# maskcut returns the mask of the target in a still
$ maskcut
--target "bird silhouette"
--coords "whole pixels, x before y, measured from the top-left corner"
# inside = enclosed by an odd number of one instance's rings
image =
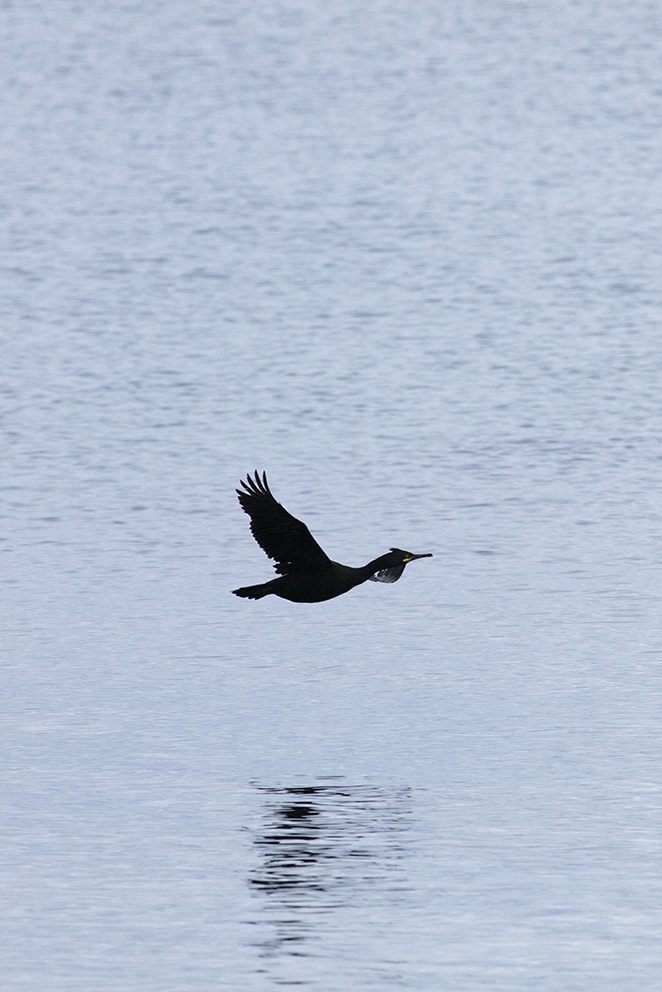
[[[399,579],[408,563],[419,558],[432,557],[432,553],[416,554],[395,548],[360,567],[350,567],[331,560],[313,537],[305,524],[293,516],[274,498],[267,481],[266,472],[256,472],[240,482],[242,488],[236,490],[240,504],[250,518],[250,526],[253,537],[269,558],[273,559],[278,577],[266,582],[233,590],[236,596],[256,600],[271,594],[293,602],[313,603],[332,599],[369,580],[391,583]]]

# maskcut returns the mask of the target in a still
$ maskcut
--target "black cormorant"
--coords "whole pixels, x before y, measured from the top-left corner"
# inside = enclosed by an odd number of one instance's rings
[[[236,490],[240,504],[251,519],[250,527],[254,538],[267,555],[275,561],[274,567],[279,577],[264,583],[232,590],[236,596],[257,600],[271,593],[292,602],[321,602],[335,597],[368,580],[391,583],[398,580],[409,562],[419,558],[432,557],[430,553],[418,555],[396,548],[361,567],[351,567],[332,561],[313,537],[305,524],[290,514],[274,497],[270,490],[265,471],[261,475],[256,471],[253,478],[249,473],[246,481],[241,481],[242,489]]]

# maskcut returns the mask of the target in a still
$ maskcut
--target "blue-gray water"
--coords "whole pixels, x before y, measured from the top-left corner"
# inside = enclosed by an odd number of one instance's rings
[[[662,495],[662,150],[662,13],[657,0],[625,4],[577,0],[330,3],[25,2],[2,7],[2,443],[1,516],[2,799],[0,986],[12,992],[201,992],[227,990],[527,992],[657,990],[662,970]],[[410,565],[397,585],[367,585],[320,606],[240,601],[229,590],[273,575],[233,495],[240,476],[265,467],[275,493],[337,559],[358,565],[395,545],[436,556]]]

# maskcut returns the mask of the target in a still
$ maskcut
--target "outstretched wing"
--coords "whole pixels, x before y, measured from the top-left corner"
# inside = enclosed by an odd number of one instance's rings
[[[281,575],[288,574],[300,568],[317,569],[330,565],[330,559],[312,536],[306,525],[288,512],[274,497],[270,490],[265,471],[261,475],[256,471],[252,477],[249,473],[246,481],[241,481],[242,489],[236,490],[240,504],[251,520],[250,529],[256,541],[270,559],[275,559],[274,569]]]

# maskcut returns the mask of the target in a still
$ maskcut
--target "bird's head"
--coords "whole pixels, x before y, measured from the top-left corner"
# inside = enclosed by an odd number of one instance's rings
[[[414,560],[427,557],[433,557],[432,553],[415,554],[410,552],[399,549],[392,548],[391,551],[398,563],[405,565]]]
[[[397,581],[402,574],[406,565],[410,562],[417,559],[428,557],[432,557],[432,553],[416,554],[396,548],[391,548],[389,553],[382,556],[378,561],[378,568],[371,577],[372,581],[377,581],[391,583]]]

